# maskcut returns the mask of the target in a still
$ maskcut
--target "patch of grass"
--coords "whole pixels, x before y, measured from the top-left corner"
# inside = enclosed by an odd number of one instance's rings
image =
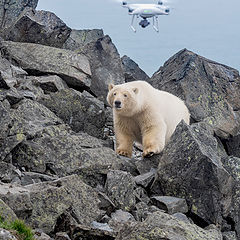
[[[24,221],[18,219],[14,221],[9,223],[6,220],[5,222],[1,216],[0,217],[0,228],[2,228],[10,231],[13,230],[15,231],[18,239],[23,240],[34,240],[34,235],[31,228],[27,226],[24,222]]]

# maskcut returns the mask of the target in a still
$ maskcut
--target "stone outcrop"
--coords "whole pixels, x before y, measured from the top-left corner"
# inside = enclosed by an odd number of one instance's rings
[[[0,1],[0,35],[4,40],[0,39],[0,219],[10,222],[18,218],[22,219],[34,229],[35,239],[42,240],[118,239],[213,240],[236,240],[240,238],[240,170],[239,147],[240,121],[240,78],[237,70],[207,59],[185,49],[173,56],[150,78],[127,55],[121,58],[110,37],[104,35],[102,30],[72,30],[53,13],[35,10],[37,2],[32,0],[8,1]],[[139,79],[148,81],[156,88],[168,91],[182,98],[186,103],[191,113],[192,123],[189,127],[182,121],[162,153],[149,158],[141,159],[141,150],[134,148],[134,159],[118,156],[114,151],[114,139],[112,110],[106,105],[107,88],[109,83],[118,84]],[[0,238],[15,239],[9,232],[0,229]]]

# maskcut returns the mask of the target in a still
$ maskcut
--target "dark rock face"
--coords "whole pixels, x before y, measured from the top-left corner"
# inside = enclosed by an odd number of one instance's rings
[[[0,3],[0,30],[1,28],[3,29],[9,27],[19,16],[24,10],[33,9],[37,8],[38,0],[29,0],[11,1],[1,0]]]
[[[9,60],[13,61],[19,65],[25,70],[30,73],[41,75],[48,74],[57,75],[61,77],[66,83],[77,88],[85,88],[90,86],[91,80],[90,81],[91,73],[90,67],[88,59],[84,55],[76,54],[71,51],[30,43],[18,43],[7,41],[3,41],[1,44],[1,51],[3,52],[3,56],[7,57]]]
[[[238,71],[229,67],[220,64],[204,58],[194,53],[184,49],[168,60],[153,76],[149,81],[153,86],[159,89],[168,91],[182,98],[186,103],[191,113],[191,117],[197,122],[204,121],[212,125],[217,135],[223,138],[227,138],[231,135],[236,136],[240,128],[240,100],[239,96],[240,88],[240,77]]]
[[[4,37],[5,41],[6,40],[17,42],[21,42],[36,43],[50,46],[55,47],[59,47],[61,48],[70,35],[71,29],[60,19],[53,13],[45,11],[37,11],[32,10],[25,12],[23,12],[9,28],[5,30]]]
[[[121,59],[122,62],[125,79],[125,82],[129,82],[139,80],[145,80],[145,81],[149,80],[149,76],[141,69],[139,68],[138,64],[137,64],[131,59],[128,56],[124,55]]]
[[[67,124],[76,132],[83,131],[91,135],[99,138],[103,138],[104,133],[105,117],[104,104],[86,92],[81,93],[72,89],[68,89],[53,93],[52,93],[49,98],[39,101],[46,106]]]
[[[178,126],[171,140],[163,152],[163,155],[159,158],[158,174],[157,181],[153,184],[160,184],[158,185],[165,195],[185,198],[187,201],[191,212],[199,217],[207,223],[223,224],[223,217],[227,217],[230,212],[231,203],[233,192],[233,179],[223,166],[220,155],[218,151],[217,141],[204,128],[197,125],[188,126],[182,121]]]
[[[74,28],[71,32],[70,36],[68,38],[65,42],[63,46],[63,48],[68,49],[74,51],[74,50],[78,50],[85,46],[87,44],[94,41],[95,42],[99,39],[104,37],[103,30],[99,29],[87,30],[74,30]]]
[[[124,76],[120,57],[118,52],[116,48],[112,42],[110,36],[104,36],[104,37],[97,40],[98,41],[91,42],[87,44],[81,49],[80,53],[84,53],[88,58],[90,63],[92,74],[92,79],[90,88],[93,93],[100,99],[105,101],[108,90],[108,84],[111,83],[119,84],[124,83]]]

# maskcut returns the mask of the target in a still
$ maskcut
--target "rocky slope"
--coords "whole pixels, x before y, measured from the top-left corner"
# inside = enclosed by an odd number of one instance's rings
[[[46,11],[36,11],[37,0],[6,1],[0,0],[0,53],[0,216],[6,220],[22,219],[34,229],[36,239],[119,239],[211,240],[230,240],[240,239],[240,79],[238,71],[227,66],[211,61],[185,49],[174,55],[150,78],[127,55],[121,58],[110,37],[104,35],[102,30],[72,30],[54,14]],[[162,153],[146,159],[141,159],[139,151],[135,151],[135,157],[131,159],[117,156],[114,151],[114,142],[111,110],[105,102],[108,82],[122,83],[139,79],[147,81],[157,88],[168,91],[184,99],[191,113],[191,125],[179,124],[171,140]],[[0,239],[14,238],[9,232],[0,230]]]

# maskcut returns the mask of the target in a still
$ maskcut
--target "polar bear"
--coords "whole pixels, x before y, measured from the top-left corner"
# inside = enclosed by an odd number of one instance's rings
[[[114,128],[116,139],[116,153],[124,156],[131,157],[133,144],[134,141],[143,145],[143,157],[148,157],[161,152],[166,144],[169,140],[179,122],[183,119],[188,125],[190,120],[190,115],[186,106],[182,100],[170,93],[153,88],[150,84],[144,81],[135,81],[117,85],[109,84],[109,91],[107,97],[107,101],[113,109]]]

